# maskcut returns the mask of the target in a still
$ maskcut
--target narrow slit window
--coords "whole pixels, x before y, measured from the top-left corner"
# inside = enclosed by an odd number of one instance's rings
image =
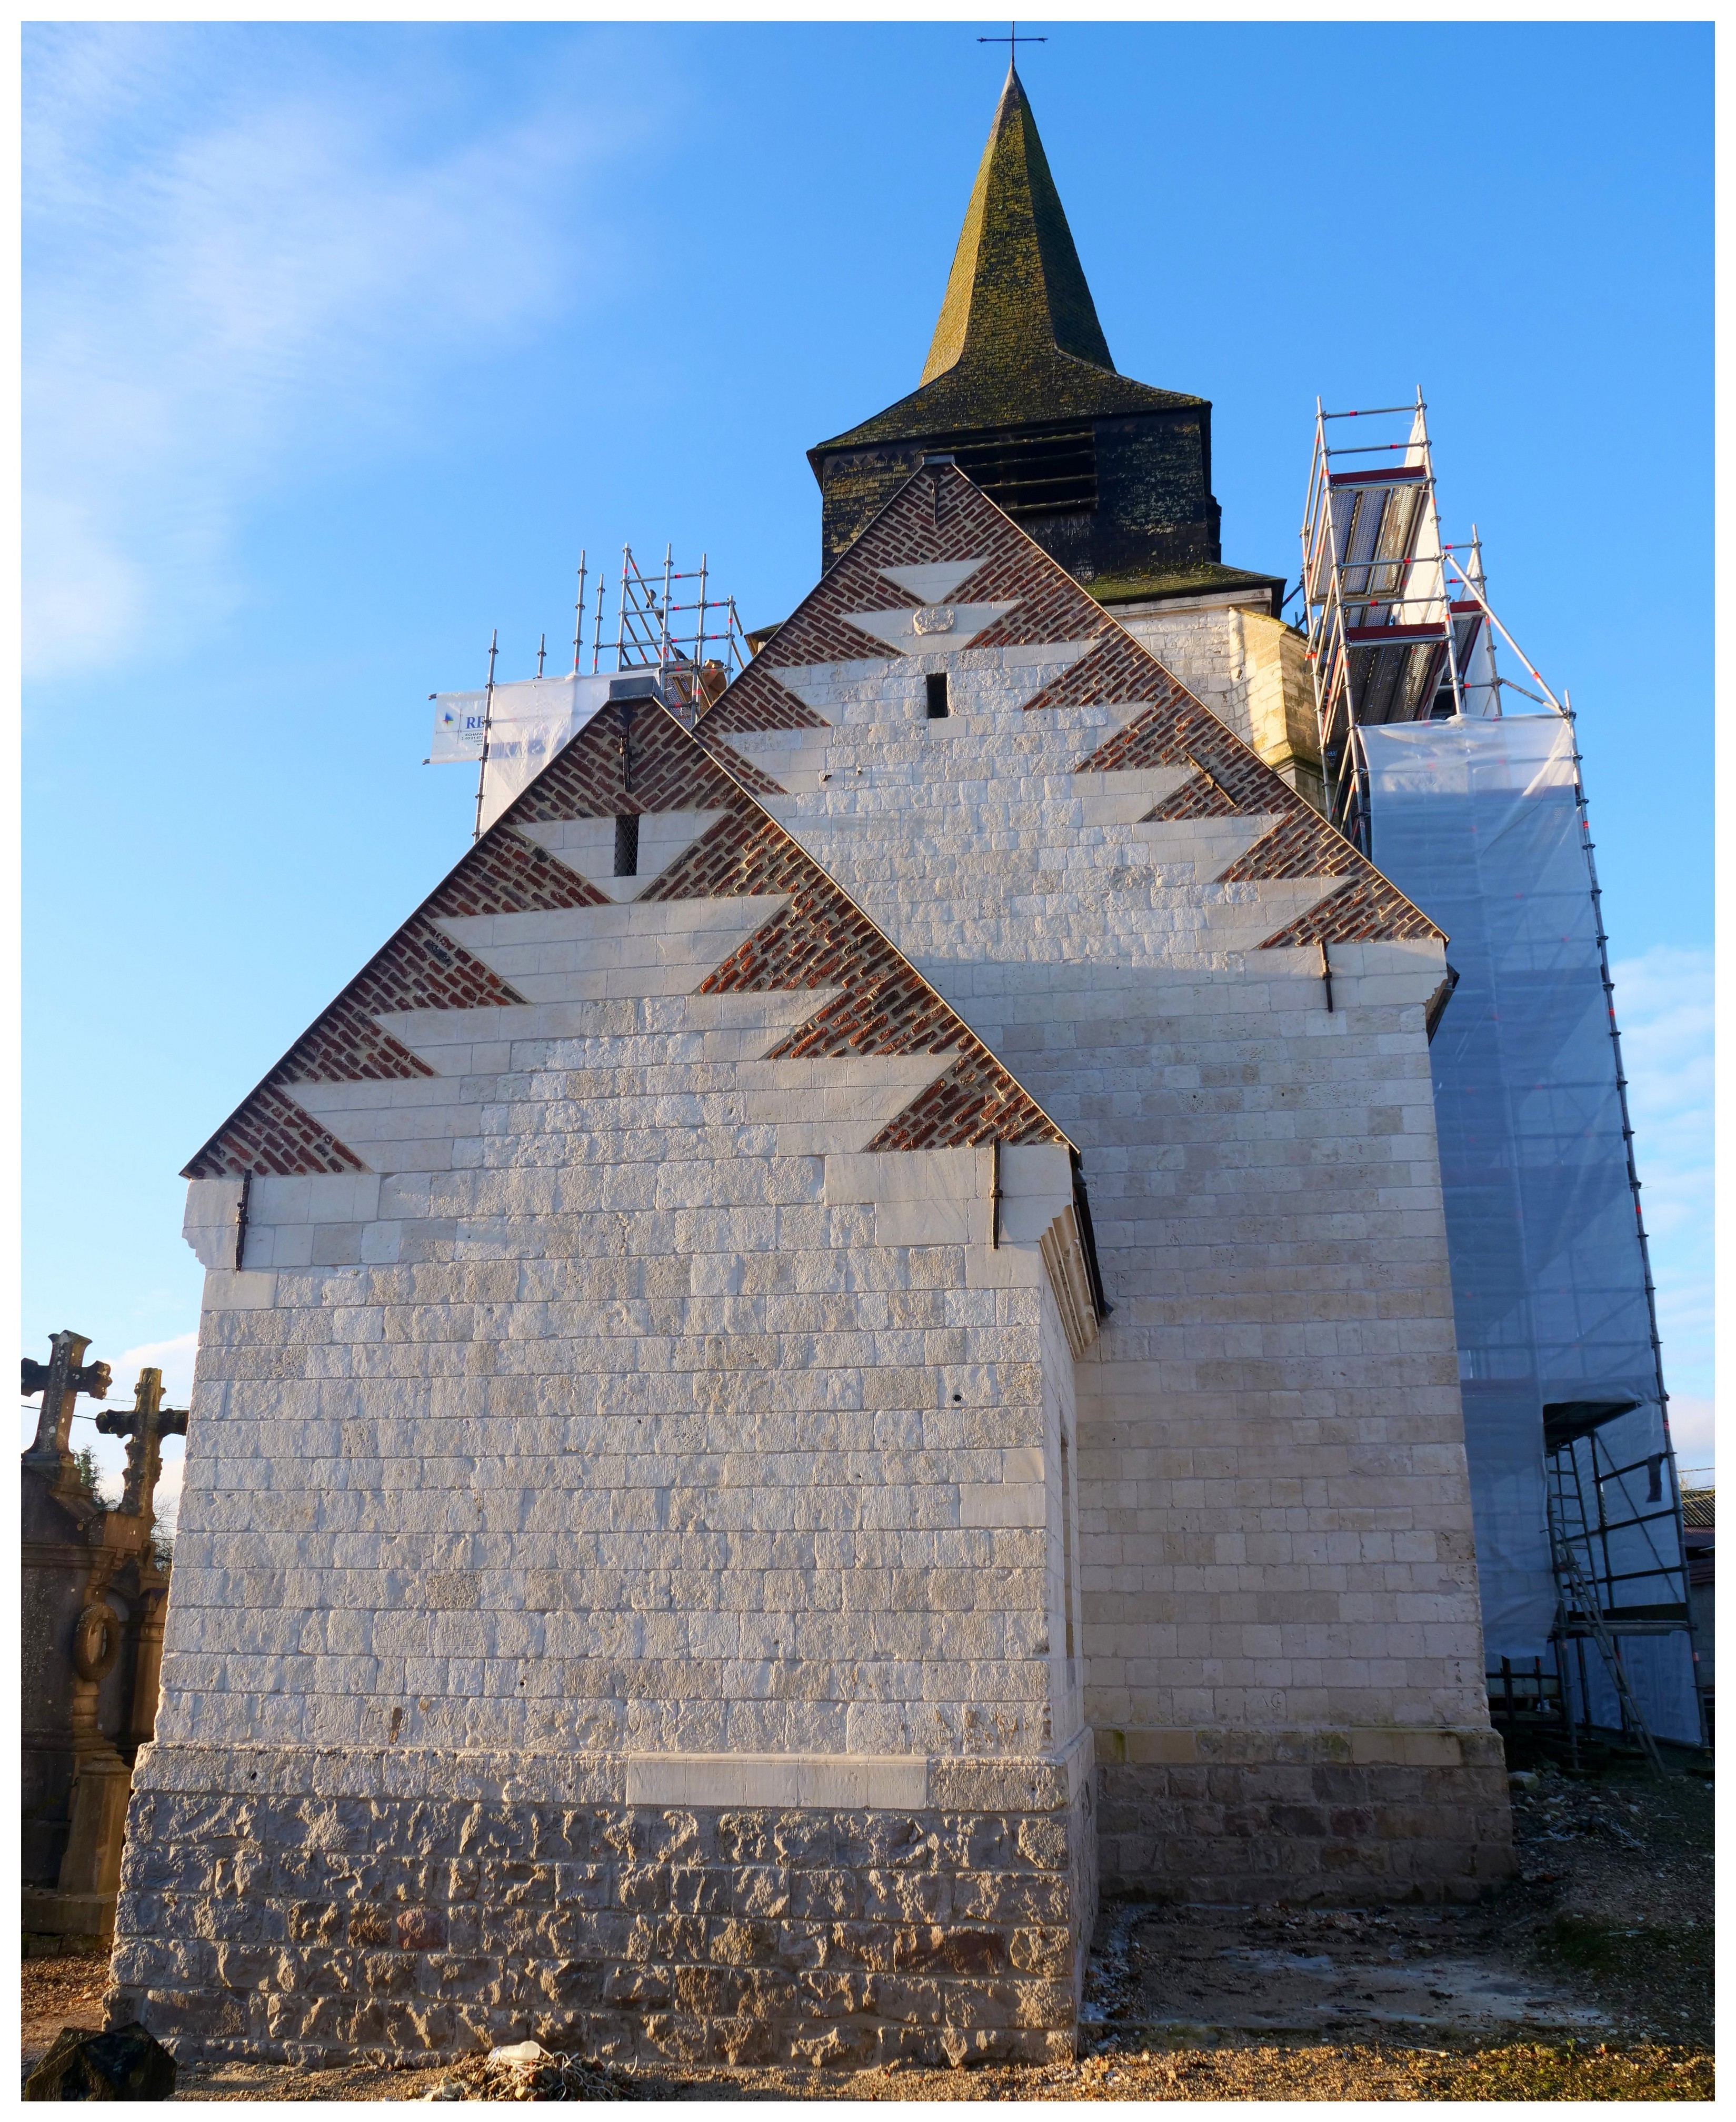
[[[639,875],[639,817],[637,813],[616,817],[615,825],[614,874],[618,877],[632,877]]]
[[[926,710],[929,719],[944,718],[949,716],[948,677],[945,671],[929,673],[926,677]]]

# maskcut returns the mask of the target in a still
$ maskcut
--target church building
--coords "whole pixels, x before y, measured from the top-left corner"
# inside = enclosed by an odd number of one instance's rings
[[[822,501],[821,578],[696,725],[629,680],[508,806],[192,1159],[186,1233],[208,1272],[157,1736],[136,1769],[110,2005],[190,2055],[440,2057],[514,2039],[630,2061],[874,2063],[1070,2054],[1099,1895],[1219,1902],[1470,1898],[1512,1869],[1504,1761],[1489,1722],[1428,1041],[1449,987],[1441,931],[1326,821],[1307,661],[1274,577],[1224,563],[1205,399],[1131,381],[1114,368],[1022,85],[1008,72],[919,388],[811,453]]]

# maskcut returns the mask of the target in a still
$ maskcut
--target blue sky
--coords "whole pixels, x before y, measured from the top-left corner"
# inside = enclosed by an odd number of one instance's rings
[[[540,631],[566,642],[578,548],[702,549],[751,624],[781,618],[817,572],[819,499],[802,452],[915,384],[1005,61],[968,26],[62,26],[26,29],[26,1347],[72,1324],[126,1376],[155,1360],[185,1390],[200,1273],[180,1238],[182,1162],[463,848],[474,789],[461,768],[424,769],[430,691],[479,684],[496,626],[504,676],[529,675]],[[1313,409],[1427,395],[1448,536],[1481,525],[1496,607],[1580,720],[1684,1463],[1710,1463],[1710,29],[1701,26],[1031,26],[1051,37],[1020,63],[1116,364],[1142,380],[1210,396],[1226,560],[1294,577]]]

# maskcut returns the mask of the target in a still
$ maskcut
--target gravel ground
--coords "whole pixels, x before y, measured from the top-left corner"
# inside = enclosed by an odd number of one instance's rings
[[[1070,2064],[841,2073],[801,2071],[491,2068],[483,2058],[434,2070],[399,2071],[363,2064],[320,2073],[237,2063],[184,2072],[176,2099],[205,2100],[1710,2100],[1712,2096],[1712,1807],[1710,1778],[1701,1769],[1658,1783],[1642,1765],[1623,1763],[1582,1779],[1546,1768],[1514,1781],[1521,1877],[1490,1900],[1467,1909],[1261,1909],[1109,1905],[1100,1923],[1088,1994],[1088,2053]],[[78,1959],[24,1962],[23,2034],[26,2070],[64,2025],[100,2025],[105,1963]]]

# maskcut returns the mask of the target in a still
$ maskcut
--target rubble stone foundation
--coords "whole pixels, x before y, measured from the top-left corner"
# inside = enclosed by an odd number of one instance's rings
[[[1088,1732],[1060,1760],[642,1760],[158,1748],[143,1764],[129,1835],[108,2016],[114,2023],[136,2017],[184,2060],[241,2055],[314,2065],[363,2051],[428,2062],[526,2037],[615,2062],[870,2065],[897,2059],[933,2063],[1070,2055],[1095,1901],[1095,1826]],[[793,1778],[823,1802],[792,1804],[634,1802],[647,1792],[790,1787]],[[925,1802],[892,1806],[836,1802],[890,1783]]]

